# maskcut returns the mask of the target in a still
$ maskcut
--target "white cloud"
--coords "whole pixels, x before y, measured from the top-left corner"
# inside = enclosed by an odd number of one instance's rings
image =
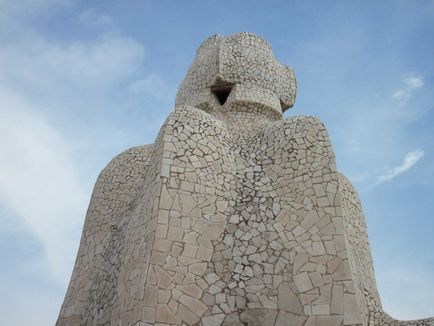
[[[86,43],[78,41],[67,44],[48,42],[41,38],[36,38],[14,47],[3,46],[0,56],[0,80],[17,81],[32,87],[45,87],[60,86],[68,82],[76,85],[87,86],[91,83],[93,87],[105,85],[133,76],[143,62],[144,54],[144,47],[133,39],[107,35],[96,41]]]
[[[422,77],[418,76],[408,76],[404,81],[404,86],[400,89],[395,91],[392,95],[393,98],[398,100],[409,99],[412,95],[413,92],[417,89],[421,88],[424,84]]]
[[[112,21],[111,17],[107,14],[102,14],[98,13],[93,10],[88,10],[84,11],[78,16],[77,21],[79,24],[93,26],[103,26],[112,23]]]
[[[406,81],[407,85],[413,89],[416,89],[421,87],[425,84],[424,83],[421,77],[409,77]]]
[[[34,32],[27,35],[17,35],[13,43],[3,42],[0,47],[0,204],[22,221],[44,243],[45,253],[44,261],[37,261],[38,266],[32,266],[27,262],[29,269],[43,271],[65,287],[69,279],[73,265],[90,194],[88,182],[79,178],[88,172],[78,161],[74,146],[84,146],[69,139],[55,127],[53,118],[45,115],[55,108],[60,112],[68,110],[68,116],[75,109],[77,113],[92,109],[92,104],[84,108],[81,103],[110,103],[114,87],[124,83],[128,84],[142,72],[144,53],[144,46],[134,39],[115,35],[104,35],[96,40],[67,42],[49,41]],[[79,141],[80,126],[76,126],[77,134],[72,136]],[[85,143],[90,140],[80,139]]]
[[[159,75],[151,74],[142,79],[137,80],[131,83],[127,88],[133,93],[142,96],[151,96],[157,99],[164,101],[168,101],[172,99],[172,94],[170,93],[166,84],[162,78]]]
[[[419,160],[423,158],[424,154],[423,150],[418,149],[411,152],[407,153],[403,161],[400,165],[388,170],[388,171],[379,177],[378,180],[379,183],[387,181],[389,181],[407,171],[415,165]]]
[[[74,162],[72,153],[74,145],[68,141],[42,117],[31,110],[32,106],[19,99],[14,94],[4,89],[0,89],[0,100],[2,104],[0,111],[0,146],[1,150],[0,169],[0,202],[18,217],[24,221],[44,244],[45,248],[46,262],[49,270],[58,282],[64,283],[68,280],[73,263],[73,255],[70,248],[77,248],[77,231],[81,227],[87,201],[85,188],[80,182],[76,164]]]

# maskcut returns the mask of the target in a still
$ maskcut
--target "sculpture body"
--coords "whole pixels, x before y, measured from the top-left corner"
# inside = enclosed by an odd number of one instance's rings
[[[178,92],[175,109],[161,129],[155,144],[133,148],[115,157],[100,174],[93,193],[73,274],[57,325],[292,325],[317,326],[340,325],[434,325],[433,319],[407,322],[395,321],[383,312],[376,287],[365,223],[359,200],[349,181],[336,170],[334,154],[325,128],[317,118],[301,116],[282,120],[282,113],[294,104],[296,87],[292,69],[277,62],[264,39],[248,33],[240,33],[228,37],[212,36],[199,47],[196,58]]]

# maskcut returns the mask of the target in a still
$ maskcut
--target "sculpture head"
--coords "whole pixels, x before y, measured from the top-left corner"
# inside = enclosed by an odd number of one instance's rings
[[[239,33],[229,36],[213,35],[204,41],[197,50],[195,59],[180,86],[176,97],[176,106],[187,105],[213,112],[226,111],[242,108],[246,110],[259,108],[269,110],[280,116],[286,110],[293,106],[296,94],[296,81],[292,68],[282,64],[276,60],[269,44],[259,36],[249,33]]]

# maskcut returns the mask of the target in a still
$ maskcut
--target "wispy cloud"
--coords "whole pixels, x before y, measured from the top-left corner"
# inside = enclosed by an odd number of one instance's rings
[[[142,44],[131,38],[118,35],[103,35],[94,40],[65,42],[49,40],[38,34],[34,33],[29,36],[17,37],[13,44],[3,43],[0,47],[0,204],[13,214],[15,218],[23,222],[28,230],[42,242],[45,251],[39,257],[39,270],[45,270],[45,275],[61,284],[66,285],[71,272],[90,194],[89,181],[80,178],[88,172],[77,160],[78,146],[87,147],[79,151],[90,151],[90,145],[85,146],[78,141],[89,143],[89,139],[80,139],[80,126],[75,126],[74,134],[69,136],[61,131],[54,117],[49,115],[53,110],[59,112],[67,110],[82,112],[93,109],[92,103],[112,100],[112,89],[123,82],[129,84],[141,71],[145,50]]]
[[[46,263],[49,271],[54,278],[61,283],[66,283],[73,261],[71,249],[77,247],[77,231],[80,227],[83,220],[76,217],[83,216],[86,203],[86,189],[80,181],[78,171],[72,155],[73,144],[66,139],[42,117],[35,113],[30,111],[30,106],[11,93],[1,88],[0,97],[2,105],[0,109],[0,148],[2,149],[0,163],[0,202],[25,223],[44,244]]]
[[[144,47],[134,39],[108,35],[87,43],[80,41],[72,42],[65,44],[58,42],[49,42],[40,37],[36,37],[17,46],[3,48],[0,58],[1,77],[9,82],[18,81],[32,87],[57,86],[67,85],[69,83],[86,86],[90,85],[95,86],[106,85],[129,77],[136,73],[137,68],[141,65],[144,57]]]
[[[2,259],[12,258],[17,260],[8,263],[9,269],[2,269],[0,286],[4,291],[6,299],[0,302],[6,309],[0,318],[0,324],[16,325],[35,324],[45,325],[54,323],[73,268],[92,185],[105,160],[110,158],[117,145],[123,149],[123,140],[132,137],[131,129],[123,129],[122,117],[135,111],[125,112],[119,103],[139,97],[138,93],[131,92],[126,86],[134,81],[148,76],[144,70],[145,46],[131,37],[127,37],[114,31],[113,23],[108,15],[90,10],[77,10],[80,16],[65,23],[79,23],[87,25],[104,26],[104,32],[97,36],[78,37],[74,39],[62,39],[43,34],[28,24],[33,14],[46,17],[55,14],[55,8],[62,10],[71,4],[70,0],[26,0],[18,3],[0,0],[0,80],[0,233],[7,236],[0,245],[11,239],[6,249],[13,251],[3,252]],[[39,307],[40,312],[23,315],[19,308],[20,304]],[[101,117],[99,111],[108,114]]]
[[[173,98],[173,94],[170,93],[166,83],[164,81],[159,75],[151,74],[143,78],[135,81],[129,84],[128,88],[130,92],[140,96],[151,96],[159,100],[167,102]]]
[[[401,164],[395,167],[390,169],[385,173],[378,178],[378,183],[380,183],[391,180],[412,168],[419,160],[423,158],[424,154],[424,151],[417,149],[406,154],[405,158]]]
[[[422,87],[424,84],[422,77],[418,76],[408,76],[410,77],[405,78],[403,87],[395,91],[392,95],[393,98],[398,100],[409,99],[414,91]]]

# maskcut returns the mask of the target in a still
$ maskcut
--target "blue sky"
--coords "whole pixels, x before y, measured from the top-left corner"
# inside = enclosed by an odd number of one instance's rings
[[[54,324],[66,290],[78,246],[83,222],[93,185],[100,170],[118,153],[129,147],[153,142],[160,127],[172,109],[177,88],[194,57],[196,47],[209,35],[249,31],[261,35],[270,42],[278,59],[294,68],[298,83],[298,94],[295,106],[284,115],[317,115],[327,126],[335,151],[338,168],[351,179],[359,191],[366,216],[379,288],[385,310],[395,317],[405,319],[434,316],[434,91],[434,1],[153,1],[0,0],[0,325],[47,325]]]

